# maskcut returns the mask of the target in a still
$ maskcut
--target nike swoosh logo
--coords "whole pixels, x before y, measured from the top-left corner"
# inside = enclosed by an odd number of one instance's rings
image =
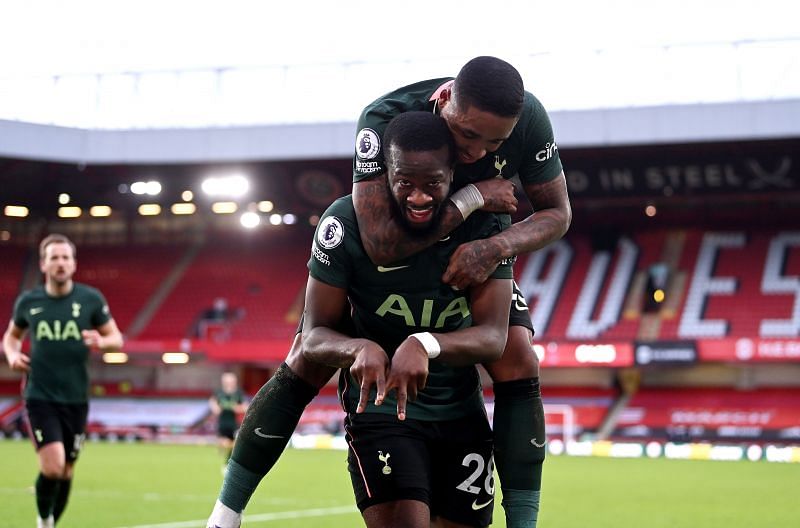
[[[284,436],[267,434],[261,432],[261,427],[254,429],[254,433],[258,436],[263,438],[272,439],[280,439],[285,438]]]
[[[546,438],[541,444],[537,443],[536,438],[532,438],[534,439],[531,439],[531,443],[534,447],[541,448],[545,446],[546,444]]]
[[[30,312],[30,315],[35,315],[40,313],[44,311],[44,308],[42,307],[38,307],[34,308],[31,308],[29,312]]]
[[[472,509],[477,511],[489,505],[493,502],[494,498],[491,498],[490,500],[484,503],[480,504],[477,503],[477,498],[472,504]]]
[[[449,240],[450,238],[449,234],[448,236],[445,237],[439,240],[439,242],[444,242]]]
[[[378,266],[377,269],[380,272],[389,272],[398,270],[410,267],[410,265],[405,265],[403,266],[388,267]]]

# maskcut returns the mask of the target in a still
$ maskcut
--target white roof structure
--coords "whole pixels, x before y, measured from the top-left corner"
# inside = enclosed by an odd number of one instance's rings
[[[798,136],[800,126],[800,4],[791,0],[763,0],[757,4],[736,0],[689,1],[573,0],[545,3],[520,0],[430,2],[411,0],[399,4],[350,0],[277,3],[252,0],[204,1],[104,0],[5,0],[2,5],[0,72],[0,156],[77,161],[90,163],[246,159],[285,159],[351,155],[356,117],[364,105],[388,90],[426,78],[454,75],[465,61],[477,55],[496,55],[518,67],[529,90],[539,97],[551,113],[559,142],[563,146]]]

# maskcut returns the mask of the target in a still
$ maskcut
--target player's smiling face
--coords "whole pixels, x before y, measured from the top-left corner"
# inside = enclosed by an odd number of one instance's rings
[[[416,230],[423,230],[432,226],[436,219],[442,204],[449,195],[453,172],[449,162],[449,152],[447,146],[431,151],[404,151],[391,144],[387,164],[387,174],[390,190],[399,215],[405,225]]]
[[[40,260],[40,269],[47,279],[59,285],[65,284],[71,280],[76,268],[76,263],[72,248],[69,244],[61,242],[55,242],[48,245],[45,250],[44,258]]]
[[[445,120],[454,137],[458,151],[458,162],[464,164],[475,163],[489,153],[496,151],[511,134],[518,121],[517,117],[505,117],[481,110],[473,106],[460,107],[457,100],[447,93],[447,96],[440,100],[441,108],[440,114]]]

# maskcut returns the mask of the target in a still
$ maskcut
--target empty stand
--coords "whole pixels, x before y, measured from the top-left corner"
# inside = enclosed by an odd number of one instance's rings
[[[800,388],[765,388],[749,391],[742,391],[726,388],[672,388],[668,389],[644,389],[635,395],[620,415],[613,437],[647,439],[654,438],[678,441],[766,441],[790,443],[800,441]]]
[[[291,317],[291,309],[306,282],[307,274],[306,264],[312,235],[304,230],[302,238],[287,230],[282,233],[277,231],[251,237],[219,237],[208,241],[174,287],[141,335],[142,340],[193,336],[196,323],[203,310],[211,306],[217,297],[225,298],[231,310],[241,310],[241,319],[232,322],[225,338],[233,340],[252,340],[291,337],[297,325],[297,319]]]
[[[632,340],[638,337],[642,320],[643,289],[631,287],[636,276],[658,262],[667,262],[671,279],[663,308],[656,312],[656,320],[648,320],[648,338],[657,340],[698,339],[733,337],[797,337],[800,333],[800,234],[796,232],[714,232],[691,229],[687,231],[643,231],[622,239],[615,248],[594,248],[589,235],[575,234],[560,242],[562,249],[551,247],[519,260],[515,268],[517,279],[527,299],[539,340]],[[679,236],[681,244],[670,244]],[[640,295],[638,300],[629,295]]]
[[[35,252],[26,248],[14,245],[0,244],[0,262],[2,262],[2,273],[0,273],[0,309],[4,317],[10,316],[13,306],[14,301],[21,291],[21,286],[24,278],[25,268],[29,258],[35,258]]]
[[[78,270],[74,278],[97,288],[103,293],[107,300],[112,313],[120,329],[125,333],[133,321],[160,286],[172,268],[186,250],[186,246],[156,245],[133,245],[129,246],[87,246],[79,248],[78,259]]]

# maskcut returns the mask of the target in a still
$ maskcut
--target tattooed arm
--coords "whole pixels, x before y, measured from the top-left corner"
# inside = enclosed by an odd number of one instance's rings
[[[452,230],[463,222],[462,215],[449,199],[442,206],[442,214],[435,228],[428,235],[410,237],[389,212],[392,206],[385,172],[353,184],[353,200],[362,241],[367,254],[376,265],[385,265],[398,261],[429,247],[449,234]],[[501,179],[490,179],[475,184],[484,199],[484,211],[511,213],[515,212],[517,203],[514,197],[514,187],[510,181]]]
[[[449,266],[442,277],[442,281],[460,289],[466,289],[469,285],[482,283],[503,259],[535,251],[562,237],[568,229],[571,222],[572,214],[567,191],[565,175],[562,171],[558,176],[549,182],[528,184],[523,187],[535,211],[531,215],[500,233],[486,239],[472,241],[459,246],[451,257]]]

